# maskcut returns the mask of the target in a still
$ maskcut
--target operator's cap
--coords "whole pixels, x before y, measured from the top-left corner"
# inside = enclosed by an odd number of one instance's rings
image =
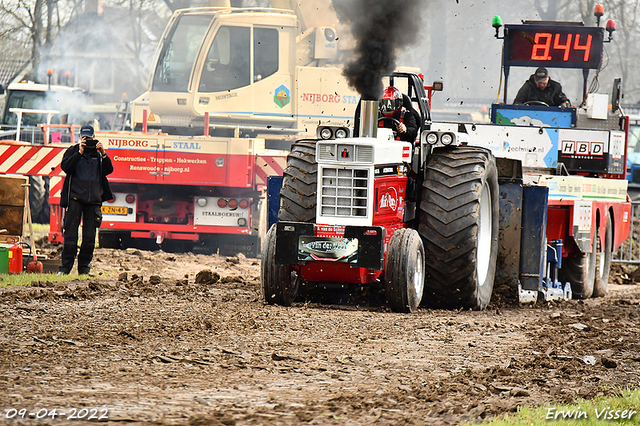
[[[94,135],[94,129],[93,127],[89,125],[86,125],[82,127],[80,131],[80,137],[84,137],[86,136],[93,137]]]
[[[538,82],[546,80],[547,76],[548,78],[548,73],[547,69],[543,67],[538,67],[540,68],[537,68],[534,75],[535,75],[535,81]]]

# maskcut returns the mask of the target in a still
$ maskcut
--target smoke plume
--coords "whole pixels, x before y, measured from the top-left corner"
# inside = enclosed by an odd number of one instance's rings
[[[396,68],[396,59],[398,50],[411,44],[418,38],[421,18],[420,4],[425,5],[424,0],[334,0],[334,7],[342,19],[350,22],[351,31],[356,43],[354,51],[355,58],[346,64],[344,74],[353,88],[366,100],[376,100],[381,97],[383,89],[381,77],[386,74],[390,73]]]

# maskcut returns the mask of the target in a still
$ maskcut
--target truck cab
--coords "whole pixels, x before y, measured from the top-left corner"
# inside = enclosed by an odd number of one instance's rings
[[[197,8],[177,11],[173,16],[159,44],[149,82],[149,90],[133,102],[132,125],[140,127],[146,117],[149,126],[173,134],[190,134],[203,127],[206,114],[215,136],[262,135],[282,135],[306,134],[317,136],[326,127],[325,135],[346,137],[358,98],[341,75],[342,69],[334,64],[340,55],[336,30],[330,27],[314,27],[301,34],[298,17],[293,10],[246,8]]]

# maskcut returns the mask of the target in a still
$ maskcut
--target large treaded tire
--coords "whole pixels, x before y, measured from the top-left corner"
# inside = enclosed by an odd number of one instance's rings
[[[431,307],[484,309],[489,304],[493,289],[498,249],[499,201],[496,162],[491,152],[481,148],[457,147],[458,148],[436,150],[429,157],[422,186],[422,199],[420,207],[419,232],[423,240],[426,257],[426,277],[423,304]]]
[[[275,265],[276,236],[276,226],[274,223],[267,233],[262,250],[261,265],[261,276],[263,295],[264,301],[269,304],[276,304],[284,306],[290,306],[296,298],[300,285],[300,279],[298,274],[292,270],[291,265]]]
[[[315,222],[316,215],[317,175],[316,148],[316,140],[301,140],[294,143],[287,158],[287,165],[283,173],[283,185],[280,192],[281,202],[278,217],[279,221]]]
[[[597,251],[595,279],[592,297],[602,297],[606,295],[608,287],[608,283],[612,258],[613,244],[613,232],[611,216],[607,213],[606,226],[604,238],[604,248],[600,243],[601,232],[598,226],[598,230],[596,242]]]
[[[422,298],[425,278],[424,265],[425,254],[422,241],[417,231],[413,229],[404,228],[395,231],[391,237],[387,250],[385,269],[385,295],[391,309],[396,312],[412,313],[417,310]]]
[[[591,253],[584,253],[574,257],[563,258],[561,267],[558,272],[558,280],[563,284],[567,282],[571,283],[572,299],[587,299],[593,296],[596,272],[597,253],[596,236],[597,232],[594,232],[592,243],[593,249]]]

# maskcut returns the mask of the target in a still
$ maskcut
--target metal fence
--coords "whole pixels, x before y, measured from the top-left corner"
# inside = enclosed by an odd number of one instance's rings
[[[630,236],[613,255],[612,262],[617,263],[632,264],[636,264],[640,265],[640,201],[632,202]]]
[[[50,125],[45,128],[49,130],[47,134],[44,126],[21,126],[20,131],[20,141],[27,142],[38,145],[44,145],[45,134],[48,138],[48,143],[69,143],[78,136],[80,126],[60,125]],[[17,136],[17,125],[0,125],[0,140],[15,140]]]

